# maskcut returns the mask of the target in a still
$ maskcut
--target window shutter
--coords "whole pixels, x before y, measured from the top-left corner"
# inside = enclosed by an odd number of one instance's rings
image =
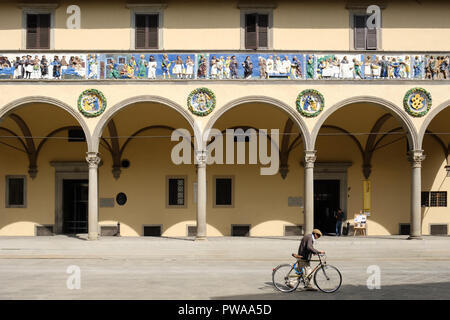
[[[135,44],[136,49],[141,49],[158,48],[158,14],[147,15],[141,14],[137,14],[135,21],[135,35],[136,39]]]
[[[38,21],[38,15],[32,14],[27,14],[27,28],[26,45],[27,49],[33,49],[37,48],[37,28],[38,24],[37,19]]]
[[[38,41],[39,48],[44,49],[49,49],[50,47],[50,14],[42,14],[38,15],[38,35],[39,43]]]
[[[377,48],[377,30],[375,29],[367,29],[367,49],[372,50],[376,50]]]
[[[263,48],[267,48],[268,46],[268,24],[269,20],[267,14],[261,14],[259,15],[258,16],[258,47]]]
[[[256,49],[257,47],[257,34],[256,30],[257,20],[257,15],[255,14],[246,14],[245,17],[245,45],[246,49]]]
[[[366,48],[366,16],[356,15],[354,17],[354,45],[355,49],[365,50]]]
[[[146,41],[145,40],[146,19],[146,15],[136,15],[135,18],[135,48],[137,49],[141,49],[145,48]]]
[[[148,35],[148,47],[151,48],[158,48],[158,15],[150,15],[147,17]]]

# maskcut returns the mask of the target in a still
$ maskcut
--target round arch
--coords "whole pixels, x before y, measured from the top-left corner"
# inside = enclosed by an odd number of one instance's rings
[[[402,123],[402,125],[406,130],[409,143],[413,150],[420,150],[418,142],[417,132],[411,120],[405,112],[399,108],[393,103],[384,99],[378,97],[368,96],[357,96],[359,97],[354,97],[343,100],[337,103],[331,107],[326,109],[320,117],[314,127],[311,136],[311,144],[310,146],[311,150],[314,150],[316,141],[320,130],[323,125],[328,118],[337,111],[346,106],[357,103],[373,103],[378,105],[382,108],[392,113],[394,117]]]
[[[200,148],[202,144],[202,140],[201,131],[196,121],[187,110],[180,105],[170,100],[163,97],[150,95],[142,95],[140,96],[132,97],[124,100],[107,109],[96,126],[93,135],[93,143],[94,151],[98,151],[100,138],[105,128],[108,123],[116,114],[124,109],[128,106],[137,103],[150,102],[155,103],[159,103],[163,105],[167,106],[173,109],[183,116],[183,117],[190,125],[194,132],[195,142],[195,147]]]
[[[445,101],[435,108],[433,108],[425,119],[421,126],[418,137],[418,147],[419,145],[421,150],[423,143],[423,141],[424,137],[427,129],[434,118],[442,111],[448,107],[450,107],[450,99],[446,101]]]
[[[69,113],[79,124],[82,128],[84,132],[87,141],[88,151],[91,151],[93,147],[93,143],[89,128],[83,118],[75,109],[71,107],[67,104],[57,99],[49,97],[41,96],[30,96],[17,99],[5,105],[0,111],[0,119],[12,111],[26,104],[35,103],[43,103],[53,105],[61,108]]]
[[[246,96],[231,101],[226,104],[215,112],[208,121],[205,127],[204,132],[208,132],[214,125],[219,118],[228,111],[240,105],[247,103],[264,103],[272,105],[285,111],[290,117],[297,125],[301,133],[304,140],[304,146],[306,150],[310,143],[310,137],[309,132],[306,125],[301,116],[296,110],[285,103],[277,99],[265,96]],[[206,145],[207,138],[208,137],[204,137],[204,142]]]

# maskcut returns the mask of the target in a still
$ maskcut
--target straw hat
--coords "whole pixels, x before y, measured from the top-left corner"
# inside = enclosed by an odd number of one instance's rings
[[[318,229],[314,229],[312,232],[312,234],[317,234],[320,238],[322,235],[322,234],[320,230]]]

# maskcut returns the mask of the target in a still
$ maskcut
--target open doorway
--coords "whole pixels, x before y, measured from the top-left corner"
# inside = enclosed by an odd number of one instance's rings
[[[314,228],[320,229],[322,233],[335,233],[336,220],[334,216],[335,211],[337,211],[340,206],[340,180],[314,180]]]
[[[88,233],[88,180],[72,179],[63,179],[63,231],[64,234],[73,234]]]

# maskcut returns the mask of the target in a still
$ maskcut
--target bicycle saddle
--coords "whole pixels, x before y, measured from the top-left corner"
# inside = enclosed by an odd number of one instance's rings
[[[293,253],[292,252],[292,256],[297,259],[303,259],[303,257],[297,254]]]

